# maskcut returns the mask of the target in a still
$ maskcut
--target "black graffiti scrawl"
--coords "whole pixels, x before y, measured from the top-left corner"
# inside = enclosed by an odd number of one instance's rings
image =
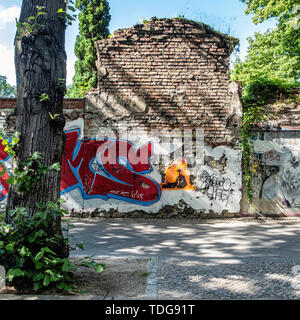
[[[214,200],[224,202],[228,202],[228,200],[232,183],[230,178],[219,177],[214,174],[210,174],[206,171],[203,171],[200,175],[200,191],[207,196],[210,200]]]

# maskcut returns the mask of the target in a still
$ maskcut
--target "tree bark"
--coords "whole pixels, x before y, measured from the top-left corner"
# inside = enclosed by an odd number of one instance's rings
[[[17,33],[15,40],[15,61],[17,85],[17,99],[15,111],[16,119],[16,131],[20,133],[20,141],[16,149],[15,165],[21,168],[20,164],[35,152],[39,152],[44,158],[40,161],[48,166],[61,161],[64,144],[64,130],[65,120],[63,114],[63,99],[66,88],[66,73],[65,33],[66,25],[63,14],[57,12],[61,8],[66,11],[66,0],[23,0],[19,23],[27,22],[29,17],[36,16],[32,24],[36,24],[36,28],[29,34],[22,35]],[[36,202],[46,203],[48,201],[56,201],[60,195],[60,172],[53,170],[42,176],[29,192],[18,193],[14,185],[11,185],[8,196],[6,211],[6,219],[9,223],[11,219],[8,211],[17,207],[25,207],[32,216],[37,210]],[[67,247],[62,243],[58,250],[59,256],[68,256]],[[53,225],[53,232],[61,233],[61,222],[58,218]],[[43,6],[42,11],[46,13],[37,16],[37,6]],[[41,101],[41,94],[45,94],[49,97],[49,101]],[[58,114],[53,120],[48,113],[53,115]]]

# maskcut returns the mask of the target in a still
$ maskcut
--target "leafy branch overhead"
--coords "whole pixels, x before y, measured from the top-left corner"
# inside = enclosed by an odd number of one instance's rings
[[[110,8],[107,0],[76,0],[75,6],[80,12],[78,16],[79,22],[79,34],[76,39],[75,48],[75,54],[78,59],[75,64],[75,74],[72,87],[68,90],[67,95],[68,98],[84,97],[85,92],[97,85],[97,72],[96,63],[97,57],[95,45],[95,41],[110,37],[109,36],[109,31],[108,27],[111,17],[109,13]]]
[[[240,0],[247,4],[246,14],[254,14],[253,19],[255,24],[271,19],[275,19],[277,23],[276,27],[263,33],[255,33],[254,37],[249,38],[249,46],[247,55],[245,61],[238,61],[235,65],[232,74],[232,80],[237,80],[242,81],[245,87],[252,82],[258,81],[262,82],[264,80],[280,82],[286,85],[299,86],[300,72],[300,6],[299,0],[279,0],[275,1],[271,0]]]
[[[275,101],[282,93],[289,97],[291,88],[299,87],[300,71],[300,35],[299,31],[300,27],[299,21],[300,11],[299,0],[240,0],[247,5],[246,14],[253,14],[253,22],[257,24],[270,19],[276,19],[277,23],[276,27],[263,33],[255,33],[254,37],[248,39],[249,43],[248,52],[244,61],[237,60],[231,73],[231,80],[237,81],[241,81],[243,85],[243,100],[244,110],[241,135],[241,145],[243,156],[244,177],[248,199],[251,204],[252,202],[253,193],[252,188],[252,176],[255,169],[253,166],[253,156],[254,154],[252,137],[252,128],[254,124],[267,120],[269,116],[266,105],[271,101]]]
[[[11,85],[7,82],[7,77],[2,75],[0,75],[0,98],[14,98],[16,95],[16,87]]]

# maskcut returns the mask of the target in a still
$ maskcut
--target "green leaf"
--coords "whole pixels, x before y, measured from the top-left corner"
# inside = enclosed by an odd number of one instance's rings
[[[39,281],[43,279],[44,279],[45,275],[43,273],[39,272],[40,273],[35,274],[33,278],[34,281]]]
[[[106,266],[104,265],[106,264],[98,264],[94,267],[94,271],[97,273],[100,273],[104,271]]]
[[[76,246],[77,247],[83,250],[84,248],[84,247],[83,243],[80,243],[76,244]]]
[[[12,175],[5,181],[9,184],[13,184],[15,180],[13,176]]]
[[[7,171],[5,167],[2,167],[2,170],[0,172],[0,177],[3,177]]]
[[[41,249],[43,250],[41,251],[50,253],[54,255],[55,255],[57,254],[50,249],[51,248],[46,247]]]
[[[69,271],[69,264],[68,263],[64,263],[62,266],[62,271],[65,272]]]
[[[19,142],[19,138],[17,137],[13,137],[12,140],[12,144],[15,145]]]
[[[33,153],[30,158],[33,160],[38,160],[42,159],[42,155],[38,152],[33,152]]]
[[[42,237],[48,234],[43,230],[42,229],[38,231],[37,230],[36,234],[38,237]]]
[[[34,260],[35,268],[38,270],[42,269],[44,266],[43,264],[38,261]]]
[[[49,170],[53,170],[60,171],[61,167],[59,163],[55,163],[49,167]]]
[[[31,254],[30,250],[26,247],[25,246],[21,246],[23,247],[20,249],[20,255],[23,256],[30,256]]]
[[[39,209],[43,209],[47,206],[46,205],[40,202],[37,202],[36,205]]]
[[[34,285],[33,289],[34,291],[38,291],[42,286],[39,282],[35,282]]]
[[[47,275],[45,275],[43,282],[43,286],[48,286],[50,284],[51,280],[51,278]]]
[[[9,282],[13,282],[12,281],[15,277],[19,277],[24,275],[24,271],[20,270],[22,269],[17,268],[15,269],[9,269],[6,275],[7,278]]]
[[[44,253],[42,250],[39,252],[38,253],[35,257],[36,262],[37,261],[41,259],[44,255]]]
[[[10,252],[13,252],[14,250],[15,243],[10,243],[6,245],[5,249]]]

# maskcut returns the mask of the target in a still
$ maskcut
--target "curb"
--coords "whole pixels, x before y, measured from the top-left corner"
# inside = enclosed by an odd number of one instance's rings
[[[144,298],[147,299],[157,299],[157,259],[156,257],[152,257],[148,262],[147,268],[147,272],[149,272],[149,274],[147,278],[145,294]]]

